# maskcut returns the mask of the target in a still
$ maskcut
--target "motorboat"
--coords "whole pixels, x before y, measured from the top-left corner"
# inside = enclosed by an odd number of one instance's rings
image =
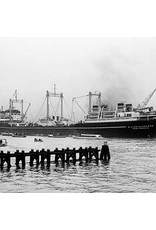
[[[103,139],[103,137],[101,135],[97,134],[82,134],[78,135],[73,135],[72,137],[75,139]]]

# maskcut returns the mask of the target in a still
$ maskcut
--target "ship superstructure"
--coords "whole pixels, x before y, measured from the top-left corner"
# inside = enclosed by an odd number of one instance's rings
[[[106,137],[152,137],[156,135],[156,111],[151,107],[147,107],[148,102],[156,90],[154,90],[144,101],[141,106],[136,107],[138,108],[133,108],[132,104],[123,102],[119,102],[116,104],[116,108],[109,107],[107,104],[101,104],[101,97],[100,99],[101,94],[98,94],[98,103],[91,106],[91,98],[92,94],[89,92],[89,109],[88,113],[84,118],[84,120],[76,124],[77,130],[80,133],[95,133],[100,134]]]
[[[53,92],[46,91],[46,117],[39,119],[37,122],[38,125],[46,127],[46,126],[50,126],[67,125],[68,123],[68,119],[64,118],[63,113],[63,103],[64,97],[62,91],[61,93],[57,93],[56,90],[56,86],[54,83],[54,88]],[[57,98],[59,99],[56,110],[55,112],[54,110],[52,115],[50,112],[50,107],[51,103],[50,98]],[[59,110],[58,109],[60,105],[60,115],[57,110]]]
[[[30,106],[30,102],[25,112],[24,114],[24,103],[23,99],[18,99],[18,94],[16,89],[12,99],[9,100],[9,108],[7,110],[3,110],[3,107],[1,108],[0,113],[0,123],[7,123],[12,126],[13,125],[17,125],[17,126],[21,124],[22,126],[25,122],[25,120],[27,112]],[[20,104],[20,110],[15,107],[15,104]]]

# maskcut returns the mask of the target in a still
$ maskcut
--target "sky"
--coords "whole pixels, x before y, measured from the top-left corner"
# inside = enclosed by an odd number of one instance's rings
[[[28,118],[30,121],[46,116],[46,107],[41,108],[46,95],[46,90],[53,92],[54,83],[56,85],[57,93],[64,93],[64,116],[68,118],[71,114],[72,98],[87,95],[89,91],[93,92],[102,92],[102,102],[114,105],[120,101],[131,103],[136,106],[144,100],[156,87],[156,38],[146,38],[98,37],[77,37],[40,38],[42,37],[24,38],[18,38],[0,38],[0,77],[1,81],[0,88],[0,105],[7,109],[9,103],[9,99],[13,97],[15,90],[18,90],[18,98],[25,100],[24,109],[25,111],[29,103],[31,103],[28,113]],[[84,110],[87,112],[88,98],[77,99],[77,101]],[[74,105],[76,119],[81,119],[85,115],[78,107]],[[51,104],[55,105],[53,110],[51,107],[51,114],[57,107],[59,100],[51,98]],[[153,95],[149,104],[156,106],[156,95]]]

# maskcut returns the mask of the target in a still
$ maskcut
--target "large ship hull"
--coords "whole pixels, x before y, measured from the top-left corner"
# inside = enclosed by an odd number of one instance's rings
[[[114,123],[116,122],[101,123],[95,123],[89,124],[91,123],[81,124],[77,124],[77,132],[82,133],[93,133],[102,135],[104,137],[110,137],[129,138],[151,138],[156,137],[156,120],[151,120],[153,121],[132,121],[120,122]]]
[[[58,136],[65,135],[70,136],[68,135],[87,134],[99,134],[103,136],[104,137],[109,137],[130,138],[151,138],[156,137],[156,119],[151,119],[153,120],[138,120],[132,121],[104,122],[81,123],[78,123],[74,125],[66,126],[57,126],[43,127],[33,126],[19,127],[21,126],[10,127],[6,125],[0,126],[0,131],[1,133],[5,132],[12,133],[23,133],[27,135],[48,135],[50,134]]]

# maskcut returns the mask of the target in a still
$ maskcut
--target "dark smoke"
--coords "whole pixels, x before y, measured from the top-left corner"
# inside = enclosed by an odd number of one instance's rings
[[[135,91],[140,83],[137,79],[136,81],[137,74],[134,60],[128,59],[127,56],[122,55],[120,52],[113,52],[112,54],[104,57],[99,60],[96,60],[95,64],[98,74],[98,87],[100,88],[102,95],[102,102],[103,104],[107,104],[114,107],[115,106],[117,102],[134,103],[135,101]]]

